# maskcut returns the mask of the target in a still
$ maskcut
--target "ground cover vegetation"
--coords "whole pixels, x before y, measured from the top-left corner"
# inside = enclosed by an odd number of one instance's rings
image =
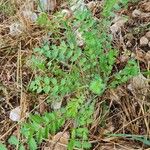
[[[19,103],[21,109],[20,115],[20,119],[16,125],[7,133],[7,138],[4,137],[4,141],[0,145],[0,150],[12,149],[17,149],[22,150],[27,149],[34,150],[46,148],[53,149],[66,149],[70,150],[77,149],[100,149],[101,143],[111,143],[111,138],[115,141],[128,141],[137,143],[137,146],[144,147],[150,146],[149,135],[149,116],[145,114],[149,111],[149,103],[145,101],[149,98],[148,91],[149,65],[147,56],[148,50],[142,56],[137,52],[131,52],[131,46],[129,49],[119,45],[121,40],[120,35],[125,34],[123,41],[128,42],[127,34],[123,30],[121,25],[114,30],[113,21],[117,13],[127,9],[132,9],[133,5],[138,5],[139,1],[104,0],[99,7],[99,2],[93,2],[93,6],[91,1],[82,3],[79,1],[74,2],[72,1],[67,2],[67,10],[58,5],[65,2],[59,2],[56,10],[49,12],[47,11],[41,1],[35,1],[35,4],[38,8],[38,15],[35,22],[31,25],[25,20],[26,25],[33,30],[33,34],[38,32],[37,37],[28,34],[22,35],[20,42],[21,50],[17,50],[17,59],[15,59],[17,66],[16,79],[17,77],[17,87],[20,92],[17,96],[18,99],[21,99]],[[2,23],[13,14],[15,16],[17,12],[15,5],[11,6],[11,3],[1,1],[0,11],[4,18]],[[13,53],[14,48],[2,46],[1,52],[8,50],[0,57],[4,57]],[[124,14],[121,24],[128,26],[129,20],[127,14]],[[136,30],[135,37],[143,34],[141,30],[137,31],[140,27],[135,27]],[[8,90],[1,86],[1,92],[8,95]],[[147,22],[141,28],[146,28],[147,32],[149,24]],[[7,104],[13,105],[12,100],[10,99]],[[29,47],[27,54],[22,51]],[[38,36],[42,36],[42,39],[36,41]],[[24,43],[29,38],[28,44]],[[26,70],[21,73],[23,67]],[[1,77],[3,83],[5,78]],[[30,101],[26,101],[23,99],[30,99]],[[140,129],[144,130],[142,135]],[[143,49],[147,49],[147,44]],[[17,30],[22,31],[21,27]],[[12,108],[7,110],[10,112]],[[79,2],[79,7],[76,6]],[[65,142],[62,142],[62,137]],[[92,6],[96,12],[93,11]],[[60,134],[58,138],[55,137]],[[14,130],[17,134],[13,133]]]

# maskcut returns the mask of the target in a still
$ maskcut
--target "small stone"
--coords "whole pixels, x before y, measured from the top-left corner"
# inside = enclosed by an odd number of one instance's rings
[[[116,25],[118,24],[114,24],[110,27],[110,32],[111,30],[112,34],[116,34],[119,30],[120,28]]]
[[[38,17],[37,14],[31,11],[24,11],[22,12],[24,17],[24,18],[30,20],[28,21],[35,22],[36,21]]]
[[[17,22],[13,23],[9,26],[10,31],[9,34],[13,36],[15,36],[20,35],[23,31],[23,25],[21,23]]]
[[[120,20],[122,17],[119,15],[115,15],[114,19],[112,21],[113,24]]]
[[[132,43],[129,41],[127,41],[126,45],[128,48],[132,47]]]
[[[148,88],[149,83],[148,85],[148,79],[146,78],[140,73],[140,74],[134,77],[133,78],[131,83],[134,88],[135,89],[139,89],[143,90],[147,88]]]
[[[77,42],[76,40],[78,46],[83,46],[85,42],[84,41],[83,36],[82,38],[82,33],[77,30],[75,32],[76,38]]]
[[[129,19],[125,18],[122,18],[118,20],[115,24],[116,24],[120,27],[124,26],[124,25],[127,21]]]
[[[119,17],[117,17],[119,18],[115,20],[117,20],[110,28],[110,29],[112,33],[113,34],[118,33],[116,32],[120,31],[121,27],[123,27],[125,23],[126,23],[128,19],[127,18]]]
[[[11,110],[9,117],[12,121],[20,121],[21,117],[21,112],[20,107],[16,107],[15,109]]]
[[[83,11],[87,10],[84,0],[73,0],[73,3],[71,7],[69,8],[74,12],[79,11]]]
[[[43,11],[53,11],[56,7],[56,0],[42,0],[38,1],[40,2],[40,7],[41,7]],[[39,9],[40,9],[40,8],[39,7]]]
[[[149,41],[148,40],[144,35],[142,38],[141,36],[140,42],[140,46],[146,46],[147,45]]]
[[[136,57],[135,53],[131,53],[131,58],[136,58]]]
[[[149,40],[148,46],[150,47],[150,42]]]
[[[137,18],[135,17],[140,17],[142,12],[139,10],[135,9],[132,13],[132,17]]]
[[[96,2],[94,1],[92,1],[87,4],[88,9],[92,11],[96,6]]]
[[[150,31],[148,31],[145,35],[150,41]]]
[[[127,87],[130,91],[136,95],[139,99],[142,99],[142,97],[147,95],[148,94],[149,84],[149,80],[146,78],[140,73],[138,73],[140,74],[134,77],[130,80],[130,83]]]
[[[52,109],[57,110],[61,108],[62,102],[63,101],[55,101],[54,103],[53,101],[51,105]]]
[[[127,87],[128,90],[133,91],[132,83],[131,85],[130,83]]]

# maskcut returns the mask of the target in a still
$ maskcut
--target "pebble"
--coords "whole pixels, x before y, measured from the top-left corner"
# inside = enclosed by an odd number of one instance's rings
[[[148,88],[148,79],[146,78],[140,73],[140,74],[134,77],[133,78],[131,83],[133,88],[135,89],[139,89],[143,90],[147,88]]]
[[[9,118],[13,121],[20,121],[21,117],[21,112],[20,107],[15,107],[17,108],[12,109],[10,113]]]
[[[53,11],[56,7],[56,0],[41,0],[39,1],[41,6],[44,12],[45,11]]]
[[[142,38],[141,36],[140,42],[140,46],[146,46],[148,44],[149,40],[144,36]]]
[[[31,11],[26,11],[28,10],[22,12],[24,17],[26,18],[24,19],[27,19],[32,22],[35,22],[36,21],[38,17],[37,14]]]
[[[135,9],[132,13],[132,16],[133,18],[140,17],[140,16],[142,12],[139,10]]]
[[[73,12],[80,11],[85,11],[86,10],[86,6],[84,0],[73,0],[73,4],[70,8]]]
[[[128,48],[132,47],[132,43],[129,41],[127,41],[126,45]]]
[[[51,107],[52,109],[57,110],[61,108],[62,102],[63,101],[54,101],[56,102],[52,102]]]
[[[110,29],[112,33],[113,34],[117,33],[121,28],[122,27],[123,27],[127,20],[126,18],[121,18],[117,20],[118,21],[114,23],[110,28]]]
[[[76,40],[78,46],[83,46],[85,42],[84,41],[83,36],[82,38],[82,33],[77,30],[75,32],[76,38],[77,42]]]
[[[145,35],[150,41],[150,31],[148,31]]]
[[[116,34],[119,30],[120,28],[116,25],[118,24],[114,24],[110,27],[110,32],[111,30],[112,34]]]
[[[21,23],[17,22],[13,23],[9,26],[10,31],[9,34],[13,36],[17,36],[21,34],[23,31],[23,25]]]
[[[150,49],[150,40],[148,44],[148,45]]]
[[[114,19],[112,21],[113,24],[120,20],[121,19],[123,18],[119,15],[115,15]]]
[[[92,1],[87,4],[87,8],[92,11],[96,6],[96,2],[94,1]]]

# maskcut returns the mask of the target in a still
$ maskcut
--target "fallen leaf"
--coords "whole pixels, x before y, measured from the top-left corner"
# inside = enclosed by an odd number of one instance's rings
[[[149,82],[147,78],[145,78],[141,73],[137,76],[133,77],[133,78],[130,82],[130,83],[127,87],[131,92],[135,93],[138,98],[139,98],[143,95],[147,95],[149,84]]]
[[[145,59],[148,61],[150,61],[150,51],[148,51],[145,56]],[[149,43],[150,43],[150,42],[149,41]]]
[[[67,145],[68,143],[69,137],[69,133],[67,132],[62,133],[64,132],[59,132],[51,139],[56,142],[58,141],[63,144]]]
[[[142,9],[147,12],[150,12],[150,2],[145,2],[145,3],[141,5]]]
[[[61,132],[58,132],[54,137],[53,135],[52,141],[49,141],[48,146],[49,147],[45,147],[44,150],[53,150],[51,149],[56,150],[67,150],[67,145],[69,140],[69,136],[70,137],[68,132],[63,132],[65,133]]]

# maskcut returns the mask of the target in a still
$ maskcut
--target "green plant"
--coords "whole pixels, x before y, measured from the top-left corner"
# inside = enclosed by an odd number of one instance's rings
[[[62,119],[61,113],[55,112],[51,112],[53,113],[47,113],[42,116],[38,115],[39,114],[33,115],[32,114],[29,118],[28,123],[23,124],[22,127],[21,131],[22,135],[26,137],[28,145],[31,150],[36,150],[37,146],[38,143],[39,145],[42,141],[44,139],[48,138],[49,134],[50,134],[54,135],[60,128],[61,127],[63,126],[65,121],[63,117]]]
[[[149,140],[148,136],[141,135],[137,135],[125,134],[108,134],[109,137],[116,137],[125,138],[138,141],[143,143],[144,144],[148,146],[150,146],[150,138]]]
[[[29,89],[38,93],[44,93],[49,94],[52,100],[61,99],[66,95],[71,94],[77,95],[77,93],[85,93],[89,95],[96,95],[101,96],[104,92],[106,90],[110,88],[114,88],[123,83],[127,82],[129,79],[138,74],[139,70],[137,64],[134,60],[130,60],[124,68],[118,72],[114,72],[113,67],[115,64],[118,54],[117,50],[113,49],[111,45],[111,37],[107,31],[110,24],[109,18],[111,17],[111,11],[114,7],[114,4],[117,4],[116,0],[111,1],[107,1],[104,5],[104,9],[102,13],[103,19],[102,17],[101,23],[94,19],[91,13],[87,10],[82,11],[78,10],[78,11],[74,13],[74,19],[63,20],[59,15],[57,22],[58,26],[57,27],[57,31],[64,28],[63,34],[66,36],[57,40],[57,45],[55,40],[51,43],[46,43],[42,46],[34,49],[34,55],[32,58],[32,67],[40,72],[40,76],[36,75],[35,79],[30,85]],[[94,103],[96,99],[92,102],[87,102],[87,98],[83,98],[82,96],[78,96],[80,97],[73,98],[68,102],[65,111],[66,113],[62,114],[63,122],[69,119],[73,121],[73,127],[71,130],[71,137],[70,142],[68,148],[72,149],[76,147],[85,149],[90,147],[88,140],[88,126],[92,121],[92,116],[94,112]],[[54,122],[55,129],[48,129],[48,131],[53,130],[49,133],[53,134],[64,124],[61,124],[58,128]],[[33,130],[38,128],[34,120],[33,127],[30,124],[30,128]],[[39,18],[45,25],[50,25],[50,21],[46,21],[46,17],[43,21]],[[42,133],[38,133],[38,130],[36,134],[40,134],[40,142],[47,136],[41,136]],[[78,44],[78,40],[83,40],[84,43],[82,47]],[[47,130],[47,126],[42,124],[43,130]],[[82,35],[82,39],[77,39],[78,34]],[[41,123],[43,122],[44,116],[41,117]],[[32,137],[32,141],[34,138],[38,142],[37,138]],[[29,121],[33,120],[32,116]],[[51,22],[55,22],[55,20],[51,20]],[[32,132],[33,134],[36,132]]]
[[[6,146],[4,144],[0,143],[0,150],[7,150]]]
[[[88,141],[88,132],[89,132],[87,128],[75,128],[77,129],[72,129],[71,133],[71,137],[70,141],[68,145],[68,150],[71,150],[75,148],[75,147],[83,149],[88,149],[92,146],[91,145]]]
[[[13,135],[9,137],[11,138],[8,139],[8,143],[12,146],[19,150],[25,150],[25,148],[23,144],[18,140],[16,136]],[[6,145],[1,143],[0,144],[0,150],[7,150]]]
[[[71,149],[75,147],[82,148],[89,148],[90,146],[89,142],[88,141],[88,129],[85,127],[88,126],[92,121],[92,116],[94,108],[94,104],[93,104],[88,107],[86,107],[85,98],[83,95],[79,95],[75,99],[71,99],[65,108],[61,108],[60,110],[49,113],[46,113],[42,116],[37,114],[35,115],[30,115],[30,116],[27,123],[22,124],[21,133],[26,139],[30,150],[35,150],[37,149],[37,145],[41,143],[43,140],[48,138],[50,134],[55,135],[60,129],[64,124],[66,121],[70,121],[73,123],[73,127],[71,130],[71,138],[67,149]],[[9,139],[9,143],[15,146],[20,144],[18,140],[13,136]]]
[[[75,147],[84,149],[88,149],[92,146],[91,145],[88,140],[89,132],[87,126],[92,123],[92,117],[94,110],[94,103],[91,104],[86,102],[84,96],[80,96],[75,99],[71,99],[67,105],[66,108],[66,113],[65,115],[67,119],[72,120],[73,124],[73,128],[71,130],[71,136],[70,141],[68,145],[68,149],[71,150],[75,148]]]
[[[8,0],[9,1],[1,1],[0,4],[0,13],[3,13],[1,14],[8,16],[6,17],[13,15],[14,15],[16,10],[14,9],[16,9],[14,5],[12,5],[12,2]]]
[[[115,62],[117,55],[117,50],[113,50],[111,46],[110,39],[106,32],[99,33],[98,29],[99,25],[92,17],[88,11],[83,12],[78,12],[76,19],[73,23],[68,21],[64,22],[65,24],[64,28],[66,29],[65,33],[67,36],[65,40],[61,40],[59,45],[50,44],[52,45],[46,44],[40,48],[36,48],[35,52],[39,54],[39,56],[33,56],[32,60],[33,66],[34,66],[47,74],[52,73],[48,76],[37,76],[31,84],[30,89],[39,93],[44,92],[48,94],[53,92],[53,96],[56,95],[62,97],[69,93],[71,93],[82,87],[86,89],[89,88],[93,93],[97,94],[101,94],[109,87],[114,87],[123,83],[124,83],[134,75],[138,74],[138,67],[134,60],[130,60],[126,67],[122,70],[117,73],[112,73],[113,66]],[[76,41],[75,36],[73,32],[73,29],[76,24],[82,24],[78,27],[78,31],[82,33],[85,44],[84,49],[81,49],[78,45]],[[110,73],[114,81],[109,81],[110,77]],[[70,24],[72,23],[72,30]]]
[[[22,143],[18,140],[16,136],[12,135],[8,140],[8,143],[11,145],[16,147],[16,150],[18,147],[18,150],[25,150],[25,148]]]
[[[114,75],[114,79],[115,77],[114,81],[110,84],[110,87],[115,87],[122,83],[125,83],[126,82],[135,75],[137,75],[139,71],[137,65],[137,63],[133,60],[129,60],[126,66],[123,70],[121,70],[117,73]]]

